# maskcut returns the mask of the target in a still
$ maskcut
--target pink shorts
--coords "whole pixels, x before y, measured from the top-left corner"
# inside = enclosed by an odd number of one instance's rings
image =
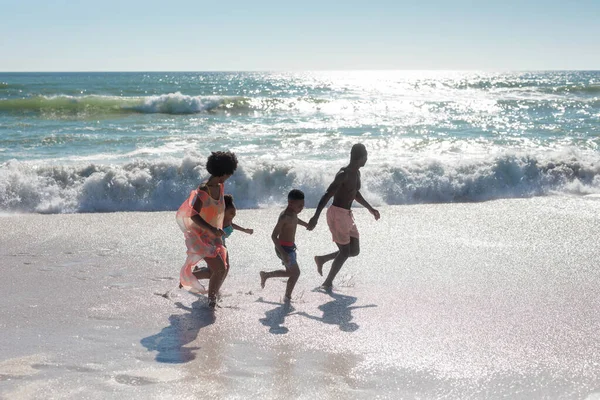
[[[327,222],[332,235],[333,241],[341,245],[345,245],[350,243],[350,238],[352,237],[359,238],[359,233],[354,221],[352,211],[342,208],[334,206],[330,206],[327,211]]]

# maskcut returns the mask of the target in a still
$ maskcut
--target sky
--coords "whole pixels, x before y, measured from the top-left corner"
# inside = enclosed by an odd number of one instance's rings
[[[0,0],[0,71],[198,71],[407,69],[412,70],[509,70],[600,69],[600,0],[493,1],[439,0],[370,0],[240,1],[236,0],[220,1],[112,0],[94,1]]]

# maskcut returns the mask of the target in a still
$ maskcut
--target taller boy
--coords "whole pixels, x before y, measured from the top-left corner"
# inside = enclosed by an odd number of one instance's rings
[[[313,230],[317,223],[323,209],[332,196],[334,201],[327,211],[327,221],[333,240],[338,247],[338,251],[320,256],[315,256],[315,261],[317,265],[317,271],[321,276],[323,265],[328,261],[333,260],[330,271],[322,286],[326,288],[331,288],[335,277],[347,259],[358,255],[360,251],[358,230],[355,224],[351,209],[354,199],[363,206],[378,220],[380,216],[379,212],[370,205],[363,197],[360,191],[361,186],[360,169],[367,163],[367,151],[364,144],[354,144],[351,150],[350,164],[340,169],[334,180],[320,200],[313,216],[308,223],[307,230]]]

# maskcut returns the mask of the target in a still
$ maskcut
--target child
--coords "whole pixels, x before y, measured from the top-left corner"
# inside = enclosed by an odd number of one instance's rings
[[[309,226],[305,222],[299,219],[297,215],[301,212],[304,207],[304,193],[298,189],[294,189],[288,193],[288,206],[280,215],[271,237],[275,245],[276,254],[281,260],[286,269],[267,272],[260,271],[261,285],[263,289],[267,279],[277,277],[288,277],[287,285],[285,295],[285,302],[291,301],[292,292],[300,274],[299,267],[297,263],[296,253],[295,238],[296,228],[298,224],[304,227]]]
[[[184,233],[187,250],[187,258],[180,272],[180,285],[186,289],[198,293],[206,293],[204,286],[199,283],[197,279],[209,279],[209,287],[208,291],[209,307],[214,308],[216,304],[216,296],[223,281],[227,267],[227,251],[223,244],[221,237],[224,235],[223,224],[225,210],[224,195],[224,183],[236,170],[238,161],[235,153],[218,151],[220,152],[212,152],[207,161],[206,168],[210,176],[208,180],[190,193],[189,197],[180,207],[176,215],[177,222]],[[192,274],[192,268],[203,258],[209,268],[196,275]]]
[[[223,230],[224,230],[223,242],[225,245],[225,238],[227,238],[236,230],[252,235],[253,233],[253,229],[247,229],[240,226],[231,222],[236,215],[236,209],[235,205],[233,201],[233,196],[229,194],[224,195],[225,205],[225,211],[223,225],[224,226]]]

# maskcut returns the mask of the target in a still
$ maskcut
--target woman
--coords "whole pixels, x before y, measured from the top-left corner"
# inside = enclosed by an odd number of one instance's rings
[[[177,212],[176,219],[181,229],[184,233],[187,250],[187,258],[180,272],[180,285],[191,292],[200,293],[206,293],[206,289],[197,279],[209,279],[208,297],[209,301],[209,307],[214,308],[216,304],[216,296],[226,274],[227,264],[227,251],[221,238],[224,234],[223,223],[225,207],[224,196],[224,183],[235,171],[237,167],[237,158],[233,152],[212,152],[207,161],[206,168],[210,176],[208,180],[191,192],[187,200],[182,204]],[[192,269],[203,258],[207,264],[209,270],[202,270],[193,274]]]

